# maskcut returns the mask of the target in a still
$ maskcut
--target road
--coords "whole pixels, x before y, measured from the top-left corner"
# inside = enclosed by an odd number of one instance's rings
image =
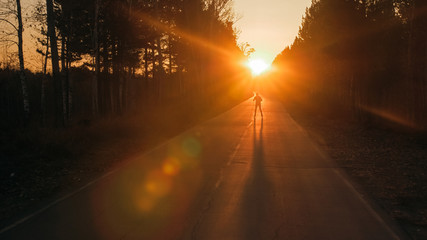
[[[0,239],[237,239],[406,239],[405,235],[387,215],[354,187],[347,177],[335,164],[310,138],[304,129],[293,120],[279,102],[266,98],[263,103],[264,117],[252,118],[253,104],[251,100],[246,101],[227,112],[195,127],[166,142],[147,153],[132,157],[108,173],[76,191],[53,202],[44,208],[1,230]]]

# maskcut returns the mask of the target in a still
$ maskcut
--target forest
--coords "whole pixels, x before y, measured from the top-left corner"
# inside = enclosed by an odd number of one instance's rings
[[[141,1],[123,0],[54,0],[39,1],[30,15],[28,21],[23,21],[20,0],[3,0],[0,7],[2,26],[6,26],[2,32],[2,43],[12,42],[18,46],[18,55],[13,62],[19,62],[18,70],[3,61],[0,71],[0,107],[1,123],[2,127],[33,125],[47,127],[54,126],[58,128],[102,118],[140,112],[149,106],[159,108],[170,106],[190,114],[209,106],[237,101],[247,94],[240,86],[249,73],[240,63],[247,58],[243,49],[239,47],[236,40],[237,36],[233,24],[235,20],[230,0],[145,0]],[[38,33],[36,39],[31,41],[37,42],[37,51],[44,59],[43,66],[35,72],[31,72],[26,68],[22,45],[29,44],[22,36],[23,27],[35,29]]]
[[[277,70],[275,84],[280,85],[281,93],[287,100],[317,111],[326,112],[330,115],[350,117],[368,125],[376,123],[392,125],[418,131],[427,129],[427,1],[421,0],[313,0],[311,6],[307,9],[297,36],[291,46],[286,48],[276,57],[274,64]]]
[[[354,211],[368,212],[390,233],[394,231],[382,217],[383,209],[415,239],[427,239],[427,133],[427,0],[312,0],[303,17],[298,34],[292,44],[276,56],[269,71],[255,77],[248,67],[254,49],[247,43],[238,43],[239,31],[235,26],[239,18],[233,11],[233,0],[34,0],[30,11],[23,9],[20,0],[0,0],[0,83],[0,235],[10,230],[25,234],[18,226],[23,223],[40,232],[49,227],[52,231],[63,234],[55,225],[64,223],[77,234],[78,224],[67,224],[82,215],[85,234],[88,221],[106,217],[98,225],[115,232],[112,219],[128,231],[119,238],[133,237],[141,230],[151,234],[157,224],[169,217],[160,228],[160,233],[182,231],[174,224],[192,226],[191,216],[184,213],[194,207],[195,225],[190,234],[196,239],[199,230],[204,223],[219,223],[208,216],[223,216],[227,221],[214,226],[236,228],[236,236],[261,237],[252,233],[259,226],[274,230],[270,237],[283,238],[285,233],[300,233],[296,227],[301,227],[302,239],[308,227],[325,234],[339,230],[354,229],[372,236],[369,218],[361,217]],[[260,92],[264,114],[256,119],[256,104],[251,98],[253,91]],[[95,209],[74,207],[67,199],[88,200]],[[40,220],[46,208],[58,216],[45,222]],[[25,52],[32,47],[40,61],[35,65]],[[80,193],[91,193],[99,185],[106,194],[81,197]],[[127,224],[114,216],[128,216],[139,223]],[[343,220],[332,226],[324,222],[331,216]],[[232,208],[222,208],[230,203],[228,192],[234,193]],[[60,215],[59,206],[64,206],[73,213]],[[297,224],[283,225],[291,215]],[[343,193],[340,186],[347,186],[351,194]],[[289,206],[296,206],[295,211],[289,215]],[[321,224],[304,224],[314,219]],[[354,216],[356,225],[345,216]],[[335,192],[339,199],[327,197]],[[103,188],[112,182],[114,189]],[[97,212],[99,206],[109,209]],[[32,31],[31,39],[24,31]],[[371,200],[380,203],[371,207]]]

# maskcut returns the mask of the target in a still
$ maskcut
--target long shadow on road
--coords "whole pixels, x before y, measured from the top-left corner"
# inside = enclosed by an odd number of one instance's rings
[[[250,168],[250,173],[245,186],[244,195],[242,199],[241,209],[243,225],[241,225],[244,239],[261,239],[265,237],[264,233],[260,232],[260,225],[264,225],[260,221],[268,219],[269,207],[270,206],[268,193],[270,194],[271,186],[264,168],[265,164],[265,158],[263,136],[263,127],[264,122],[263,119],[258,120],[254,119],[253,126],[253,131],[252,135],[253,139],[253,147],[252,160]]]

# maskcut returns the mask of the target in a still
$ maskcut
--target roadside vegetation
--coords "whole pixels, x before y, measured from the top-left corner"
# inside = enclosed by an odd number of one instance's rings
[[[264,76],[270,86],[266,88],[281,98],[292,115],[347,173],[374,199],[415,239],[427,239],[427,134],[427,70],[427,1],[419,0],[395,0],[391,1],[357,0],[316,0],[307,9],[298,34],[292,45],[283,50],[276,58],[273,65],[276,71]]]

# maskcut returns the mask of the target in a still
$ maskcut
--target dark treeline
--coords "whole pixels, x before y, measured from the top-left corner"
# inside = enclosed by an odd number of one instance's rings
[[[420,130],[427,128],[427,1],[423,0],[314,0],[306,12],[298,35],[293,44],[278,55],[274,62],[281,71],[280,83],[283,89],[283,95],[292,101],[329,113],[350,115],[366,123],[372,123],[378,120],[386,120]]]
[[[46,57],[41,75],[26,71],[28,87],[29,116],[32,122],[39,121],[45,125],[65,126],[82,119],[119,115],[136,110],[144,112],[144,106],[161,106],[173,104],[189,113],[211,106],[214,102],[238,100],[244,95],[240,87],[247,71],[236,63],[246,57],[236,42],[236,35],[233,29],[234,18],[230,0],[54,0],[48,0],[38,4],[34,11],[34,17],[42,37],[38,38],[38,53]],[[1,71],[0,109],[4,124],[8,124],[25,121],[25,110],[22,106],[26,100],[19,83],[18,72],[5,67]],[[53,74],[45,74],[50,69]]]

